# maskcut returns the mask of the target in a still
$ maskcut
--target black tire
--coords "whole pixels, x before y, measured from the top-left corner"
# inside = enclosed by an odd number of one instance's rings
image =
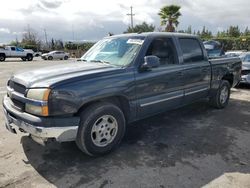
[[[80,124],[78,130],[76,141],[77,145],[79,148],[81,150],[85,153],[91,156],[98,156],[106,154],[110,152],[117,147],[120,143],[123,137],[125,132],[126,126],[124,115],[120,108],[113,104],[104,102],[100,102],[92,105],[82,112],[80,116],[81,116]],[[117,129],[114,130],[110,130],[110,135],[112,138],[109,143],[105,143],[108,145],[100,146],[96,145],[96,144],[93,138],[96,137],[93,132],[93,126],[96,126],[97,123],[101,118],[106,116],[110,117],[109,116],[114,118],[117,126]],[[101,126],[100,128],[104,127],[104,130],[101,134],[100,131],[95,131],[100,135],[99,137],[107,135],[107,132],[105,134],[105,131],[109,131],[107,127],[108,121],[106,121],[107,123],[106,125],[102,124],[103,125],[97,125],[97,126]],[[112,135],[112,131],[114,132],[115,130],[115,135],[111,136]]]
[[[49,55],[48,60],[53,60],[53,58],[54,57],[50,56]]]
[[[218,109],[221,109],[226,107],[229,101],[230,95],[230,90],[231,86],[229,82],[226,80],[222,80],[219,87],[217,91],[210,99],[210,104],[214,107]],[[225,90],[227,94],[223,94],[223,93]]]
[[[1,62],[5,61],[5,57],[6,58],[4,54],[0,54],[0,60]]]
[[[33,55],[31,54],[27,54],[26,58],[28,61],[32,61],[33,59]]]
[[[21,57],[22,61],[26,61],[27,60],[26,57],[22,57],[22,59]]]
[[[64,60],[68,60],[68,56],[66,56],[65,55]]]

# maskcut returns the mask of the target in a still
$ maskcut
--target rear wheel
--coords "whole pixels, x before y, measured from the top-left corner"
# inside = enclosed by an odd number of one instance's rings
[[[230,96],[230,87],[231,89],[230,83],[226,80],[222,80],[220,86],[217,91],[215,95],[210,98],[210,104],[214,107],[219,109],[224,108],[227,106]]]
[[[28,61],[32,61],[33,59],[33,55],[31,54],[27,54],[26,58]]]
[[[5,61],[5,55],[4,54],[0,54],[0,59],[1,63],[3,61]]]
[[[68,60],[68,56],[66,56],[65,55],[64,60]]]
[[[79,148],[84,152],[89,155],[94,156],[102,155],[108,153],[118,146],[122,139],[124,135],[125,131],[125,119],[122,111],[116,105],[109,103],[101,102],[93,105],[89,107],[81,113],[81,119],[78,131],[76,142]]]

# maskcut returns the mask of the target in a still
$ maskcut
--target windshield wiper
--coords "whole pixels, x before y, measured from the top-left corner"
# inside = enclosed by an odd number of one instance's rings
[[[108,64],[110,65],[111,63],[106,61],[100,60],[90,60],[90,62],[95,62],[99,63]]]

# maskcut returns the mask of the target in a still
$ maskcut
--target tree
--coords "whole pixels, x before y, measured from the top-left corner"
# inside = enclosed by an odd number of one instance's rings
[[[207,29],[206,28],[204,25],[202,31],[199,36],[203,39],[207,39],[205,40],[210,39],[214,36],[212,36],[212,32]]]
[[[39,49],[41,45],[41,40],[39,39],[37,34],[35,30],[34,30],[28,26],[25,30],[25,31],[22,37],[21,45],[25,48]]]
[[[148,32],[153,32],[155,30],[155,26],[151,24],[152,25],[150,25],[145,22],[141,23],[143,24],[139,24],[137,25],[133,28],[132,29],[129,25],[128,29],[123,33],[135,33],[133,32],[137,33]]]
[[[53,37],[51,41],[51,46],[52,50],[55,50],[55,43]]]
[[[188,27],[185,33],[192,34],[192,29],[191,25],[189,26]]]
[[[249,30],[247,26],[243,34],[245,36],[249,36],[250,35],[250,31]]]
[[[160,16],[161,20],[161,25],[164,26],[166,25],[165,31],[170,32],[174,32],[179,23],[178,19],[181,15],[180,10],[181,7],[176,5],[172,5],[168,6],[164,6],[163,8],[161,8],[159,13],[157,14]]]
[[[238,26],[230,26],[228,30],[228,36],[233,37],[239,37],[241,34],[240,30]]]

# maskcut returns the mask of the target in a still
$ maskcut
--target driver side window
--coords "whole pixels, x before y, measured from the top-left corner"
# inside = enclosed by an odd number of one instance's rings
[[[176,57],[176,53],[172,39],[168,38],[157,38],[153,40],[149,47],[147,51],[146,56],[153,55],[158,57],[160,61],[160,65],[163,66],[176,64],[177,60]]]

